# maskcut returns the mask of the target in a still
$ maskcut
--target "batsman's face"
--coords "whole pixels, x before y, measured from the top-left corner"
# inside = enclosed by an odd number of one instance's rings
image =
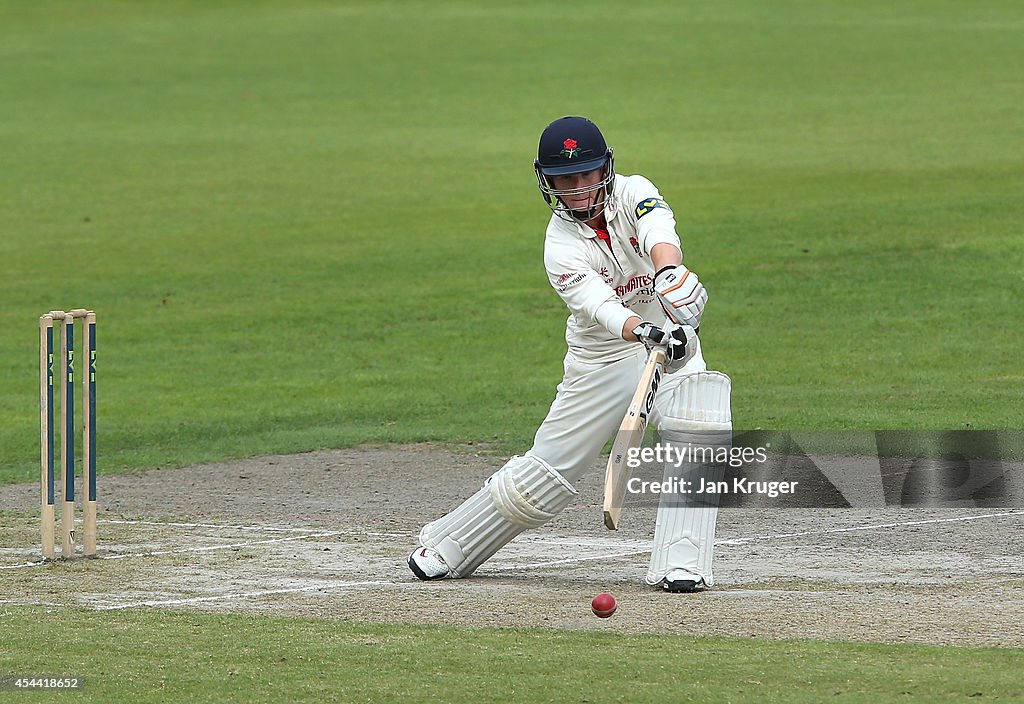
[[[557,191],[559,196],[568,208],[579,211],[584,211],[598,205],[603,197],[603,189],[599,187],[603,179],[603,169],[596,169],[587,172],[550,177],[551,186]]]

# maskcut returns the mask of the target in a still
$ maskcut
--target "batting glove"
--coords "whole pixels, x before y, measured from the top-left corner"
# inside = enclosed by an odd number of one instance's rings
[[[671,373],[683,367],[694,355],[697,349],[696,332],[692,326],[669,323],[662,329],[648,322],[643,322],[632,331],[648,349],[660,345],[665,346],[666,352],[665,368],[667,373]]]
[[[675,372],[687,364],[694,355],[698,347],[697,336],[694,328],[689,325],[670,324],[665,327],[666,359],[665,369],[667,373]]]
[[[666,333],[659,327],[649,322],[643,322],[631,331],[649,350],[656,345],[662,344]]]
[[[695,273],[689,270],[683,265],[665,267],[656,274],[654,287],[660,302],[669,319],[676,323],[699,328],[708,294]]]

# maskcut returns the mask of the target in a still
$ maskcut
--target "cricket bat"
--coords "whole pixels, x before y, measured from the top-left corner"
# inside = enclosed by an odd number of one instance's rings
[[[638,384],[619,429],[612,447],[606,470],[604,493],[604,524],[610,530],[616,530],[630,475],[630,469],[627,464],[629,449],[642,446],[650,414],[654,407],[654,400],[663,376],[666,354],[664,346],[657,346],[652,349]]]

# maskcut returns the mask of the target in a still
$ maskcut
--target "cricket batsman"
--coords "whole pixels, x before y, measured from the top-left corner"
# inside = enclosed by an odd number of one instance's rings
[[[663,446],[728,443],[731,434],[730,379],[722,373],[707,370],[697,333],[708,297],[696,274],[685,267],[673,212],[653,183],[641,175],[616,175],[613,154],[599,128],[587,118],[572,116],[553,121],[541,133],[535,169],[539,189],[552,214],[546,229],[544,261],[550,283],[569,309],[563,380],[529,451],[512,458],[484,482],[483,487],[446,515],[425,525],[408,563],[413,573],[422,580],[467,577],[518,534],[554,519],[578,494],[573,484],[592,467],[622,419],[653,345],[665,346],[665,376],[657,392],[652,420],[657,425]],[[661,498],[646,583],[669,592],[692,592],[713,586],[712,559],[718,503]],[[681,467],[665,465],[665,476],[678,476]]]

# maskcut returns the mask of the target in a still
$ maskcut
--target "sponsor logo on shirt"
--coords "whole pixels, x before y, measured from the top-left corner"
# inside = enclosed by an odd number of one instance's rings
[[[618,297],[622,299],[638,290],[652,285],[652,279],[649,275],[635,276],[625,285],[616,287],[615,290]]]
[[[665,209],[671,212],[671,210],[664,200],[657,198],[650,198],[642,201],[636,206],[635,213],[638,220],[648,213],[656,209],[661,208]]]
[[[564,292],[569,288],[583,281],[585,277],[584,274],[577,272],[567,272],[560,275],[556,281],[556,287],[559,292]]]

